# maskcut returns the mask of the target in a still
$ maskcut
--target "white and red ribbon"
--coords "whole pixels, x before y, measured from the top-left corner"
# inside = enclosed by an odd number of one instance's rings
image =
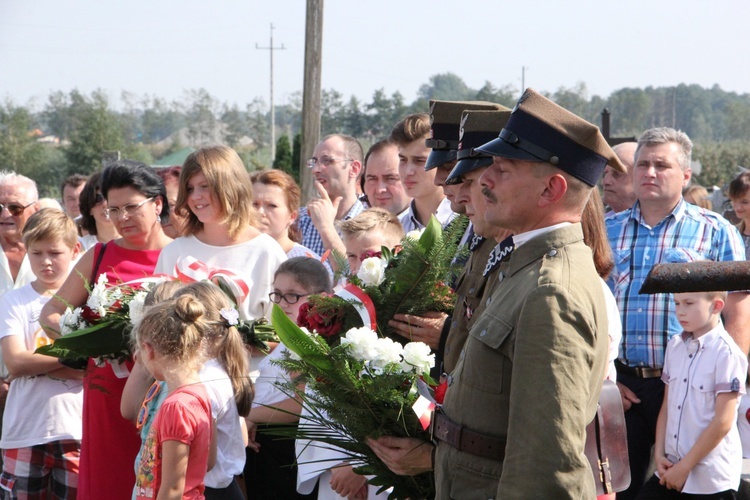
[[[376,318],[376,313],[374,304],[371,298],[360,288],[352,284],[349,284],[337,290],[334,294],[344,299],[351,302],[359,314],[365,327],[375,330],[377,325]]]
[[[180,259],[175,265],[175,273],[179,280],[185,282],[191,282],[205,280],[212,280],[221,278],[230,289],[237,300],[237,304],[241,304],[249,294],[249,287],[245,281],[232,271],[227,269],[214,269],[208,266],[204,263],[190,256]]]

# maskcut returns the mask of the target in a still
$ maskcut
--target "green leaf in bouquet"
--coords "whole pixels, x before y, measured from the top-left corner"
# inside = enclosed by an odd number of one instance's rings
[[[82,358],[106,356],[125,351],[129,351],[129,334],[130,326],[123,321],[109,322],[105,321],[96,325],[67,334],[57,339],[51,344],[40,347],[34,352],[60,358]]]
[[[311,338],[296,325],[277,304],[274,303],[271,316],[273,326],[280,340],[285,344],[288,349],[315,366],[322,371],[329,372],[334,369],[331,361],[327,356],[327,352],[323,350],[323,346]]]
[[[418,244],[423,252],[428,252],[433,248],[441,244],[443,230],[441,224],[433,214],[419,239]]]

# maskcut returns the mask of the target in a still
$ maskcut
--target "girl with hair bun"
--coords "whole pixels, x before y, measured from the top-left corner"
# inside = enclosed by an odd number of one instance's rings
[[[226,295],[219,287],[208,281],[200,281],[189,284],[176,292],[175,297],[189,295],[194,297],[206,307],[205,320],[209,328],[204,344],[207,359],[199,372],[200,379],[206,386],[211,404],[212,415],[216,423],[217,460],[215,466],[206,475],[205,481],[206,487],[205,496],[207,500],[244,500],[244,495],[234,477],[242,473],[245,462],[245,450],[247,435],[244,419],[250,412],[253,395],[253,385],[248,375],[247,353],[241,335],[234,326],[239,315]]]
[[[199,371],[205,357],[204,341],[210,334],[212,327],[207,317],[207,308],[197,299],[187,295],[155,305],[149,309],[135,331],[138,353],[147,370],[158,380],[166,382],[169,393],[158,411],[142,449],[135,487],[136,499],[171,498],[203,498],[205,473],[214,466],[216,450],[213,437],[211,403],[205,386],[200,382]]]

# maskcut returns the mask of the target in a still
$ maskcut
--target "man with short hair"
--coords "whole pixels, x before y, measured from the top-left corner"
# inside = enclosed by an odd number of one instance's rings
[[[422,113],[409,115],[395,125],[388,140],[397,144],[399,151],[399,174],[406,193],[413,198],[408,210],[399,217],[405,232],[424,228],[434,214],[444,228],[456,215],[451,209],[450,202],[445,196],[442,189],[434,183],[435,171],[425,171],[425,165],[432,149],[424,144],[430,133],[429,115]]]
[[[372,145],[365,156],[364,163],[364,183],[363,190],[371,207],[384,209],[398,216],[408,209],[411,198],[405,191],[399,175],[399,165],[398,146],[385,139]]]
[[[605,298],[589,247],[584,243],[580,219],[589,196],[608,162],[619,166],[619,161],[597,128],[530,89],[523,94],[498,138],[476,149],[495,158],[479,179],[487,204],[484,221],[512,230],[515,248],[502,263],[486,308],[471,328],[456,368],[450,377],[442,411],[434,416],[434,435],[438,443],[435,458],[437,498],[594,498],[594,477],[584,453],[585,429],[595,414],[607,362],[607,324]],[[386,437],[367,442],[392,470],[410,475],[428,469],[431,447],[412,440]]]
[[[66,213],[71,219],[75,219],[81,215],[79,205],[79,198],[88,177],[82,174],[74,174],[69,176],[62,182],[60,192],[61,190],[62,204]]]
[[[320,197],[312,200],[299,211],[299,225],[302,235],[302,245],[322,256],[328,250],[335,249],[343,255],[346,249],[335,227],[335,221],[350,219],[366,209],[357,194],[357,180],[362,168],[363,152],[360,143],[353,137],[342,134],[332,134],[324,138],[315,148],[313,157],[309,159],[307,165],[312,171],[315,182],[315,187]]]
[[[626,142],[617,145],[612,148],[619,158],[621,163],[627,167],[627,172],[621,172],[610,166],[605,167],[604,174],[602,180],[603,202],[615,213],[631,208],[636,201],[636,197],[633,186],[633,169],[634,159],[637,143],[635,142]]]
[[[670,294],[639,294],[639,290],[648,273],[655,264],[701,260],[745,260],[744,245],[737,229],[719,215],[686,203],[682,197],[682,190],[691,178],[690,166],[692,143],[685,133],[666,127],[647,130],[639,139],[635,155],[633,183],[637,201],[632,208],[607,217],[606,224],[615,262],[610,283],[622,316],[623,334],[617,366],[617,383],[622,395],[627,427],[628,446],[631,469],[631,486],[617,498],[634,498],[645,480],[655,436],[656,422],[663,397],[664,385],[660,379],[668,340],[683,330],[674,313],[674,305]],[[748,313],[748,292],[729,293],[724,313],[725,328],[747,355],[750,344]]]

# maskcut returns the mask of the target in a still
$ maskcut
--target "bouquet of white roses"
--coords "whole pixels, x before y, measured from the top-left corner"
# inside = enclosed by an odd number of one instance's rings
[[[133,326],[139,322],[143,315],[144,300],[151,285],[156,279],[149,279],[131,283],[125,283],[109,286],[105,274],[101,274],[96,284],[91,290],[85,305],[74,308],[68,307],[61,317],[59,328],[61,336],[51,344],[38,348],[35,352],[60,358],[73,359],[98,358],[102,360],[112,360],[123,361],[130,356],[130,332]]]
[[[358,473],[372,477],[368,482],[383,488],[393,488],[390,498],[428,498],[433,494],[434,482],[431,472],[415,476],[400,476],[389,470],[366,444],[366,439],[386,435],[430,439],[412,407],[419,397],[417,386],[419,379],[426,378],[429,382],[429,370],[434,364],[434,356],[427,345],[420,342],[409,343],[404,346],[367,328],[352,328],[341,337],[338,345],[331,347],[326,339],[314,333],[307,333],[294,324],[277,305],[273,307],[272,320],[277,333],[292,354],[289,358],[278,362],[289,372],[300,374],[300,378],[281,386],[285,391],[302,399],[307,419],[312,425],[300,425],[295,437],[323,443],[344,452]],[[301,381],[307,383],[307,390],[298,388]],[[275,432],[284,435],[284,430]]]

